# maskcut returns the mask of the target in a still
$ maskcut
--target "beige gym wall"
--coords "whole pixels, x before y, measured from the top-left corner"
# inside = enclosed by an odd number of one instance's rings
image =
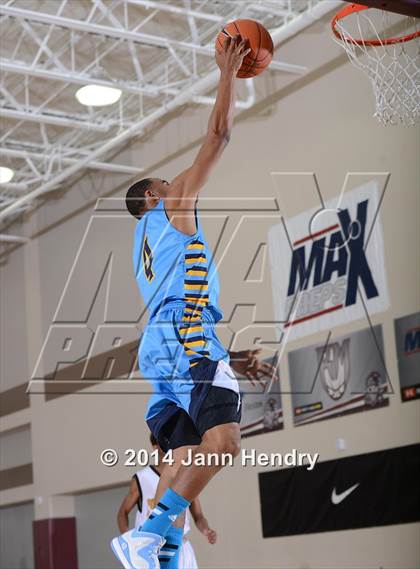
[[[267,75],[257,80],[258,97],[264,101],[238,117],[230,144],[202,197],[272,197],[276,191],[269,173],[273,171],[316,172],[325,199],[338,195],[347,171],[392,173],[381,213],[385,244],[385,259],[391,306],[386,312],[373,316],[373,324],[383,324],[386,363],[395,392],[388,408],[295,428],[292,423],[290,395],[283,394],[285,430],[245,440],[244,446],[262,451],[286,451],[292,448],[320,453],[322,460],[409,444],[419,440],[419,402],[401,403],[398,388],[398,374],[394,343],[393,318],[419,310],[419,134],[417,129],[383,128],[373,118],[373,96],[369,82],[350,66],[330,39],[327,19],[282,46],[277,53],[286,60],[310,65],[309,77],[297,79],[293,88],[290,77]],[[209,520],[219,534],[219,544],[211,548],[198,536],[193,536],[201,568],[359,568],[374,567],[415,569],[419,564],[418,538],[419,524],[415,524],[263,540],[261,530],[258,489],[258,469],[235,467],[220,474],[203,494],[202,501]],[[17,248],[0,268],[2,323],[1,350],[3,390],[27,380],[39,353],[88,222],[91,217],[95,198],[117,189],[116,195],[124,195],[127,179],[116,175],[106,176],[89,173],[60,198],[50,200],[27,221],[22,231],[35,237],[27,246]],[[94,387],[46,402],[42,394],[31,395],[31,429],[34,476],[33,497],[95,490],[126,481],[134,470],[123,466],[106,468],[99,463],[99,452],[105,448],[142,448],[148,444],[143,417],[147,396],[116,393],[96,394],[102,387]],[[191,163],[204,130],[209,108],[187,108],[182,114],[148,135],[147,143],[134,143],[121,153],[121,160],[134,165],[159,165],[154,175],[169,179]],[[131,242],[127,241],[123,272],[117,279],[124,293],[117,297],[118,309],[129,312],[139,301],[131,269]],[[221,265],[222,307],[228,313],[238,300],[236,289],[238,270],[233,262]],[[302,197],[286,185],[279,190],[294,214],[314,204],[302,203]],[[272,314],[271,282],[266,279],[258,293],[258,305],[264,314]],[[321,337],[316,334],[289,344],[286,351],[314,343]],[[241,245],[252,256],[255,252],[255,234],[247,233]],[[337,334],[367,327],[365,319],[337,328]],[[281,361],[281,375],[285,392],[289,391],[287,356]],[[211,220],[203,220],[211,242],[217,238]],[[347,440],[347,450],[340,454],[335,447],[337,436]],[[235,326],[241,326],[250,316],[244,308]],[[3,503],[13,503],[12,494],[2,493]],[[79,283],[74,296],[83,295],[83,282]],[[6,427],[19,421],[7,416]],[[110,558],[104,542],[103,562]],[[134,221],[128,217],[126,225],[134,230]],[[143,385],[133,384],[132,392],[140,391]],[[8,326],[16,314],[15,326]],[[237,348],[249,347],[245,342]]]

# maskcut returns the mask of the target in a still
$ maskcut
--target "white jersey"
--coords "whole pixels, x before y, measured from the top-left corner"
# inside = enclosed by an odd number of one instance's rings
[[[198,569],[197,563],[193,547],[190,540],[185,539],[181,548],[179,560],[179,569]]]
[[[159,472],[152,466],[148,466],[135,473],[134,477],[138,486],[139,494],[138,509],[136,513],[135,525],[137,528],[142,525],[149,516],[150,512],[155,508],[155,497],[159,480]],[[184,539],[190,530],[190,515],[187,509],[186,514],[184,530]]]

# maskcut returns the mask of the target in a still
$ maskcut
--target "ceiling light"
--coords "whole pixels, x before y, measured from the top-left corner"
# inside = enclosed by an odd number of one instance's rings
[[[115,103],[120,99],[122,91],[120,89],[104,86],[92,84],[79,88],[75,95],[80,104],[87,106],[107,106]]]
[[[0,166],[0,184],[10,182],[14,176],[14,171],[8,167],[4,167]]]

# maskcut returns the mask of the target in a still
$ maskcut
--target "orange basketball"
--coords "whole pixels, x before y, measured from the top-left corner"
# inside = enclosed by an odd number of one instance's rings
[[[269,33],[261,24],[256,21],[248,19],[239,19],[232,22],[228,23],[218,35],[216,41],[216,50],[220,52],[228,36],[240,35],[242,39],[247,38],[249,43],[248,46],[251,50],[244,58],[242,65],[237,74],[237,78],[247,78],[257,76],[268,67],[272,59],[274,47],[272,39]]]

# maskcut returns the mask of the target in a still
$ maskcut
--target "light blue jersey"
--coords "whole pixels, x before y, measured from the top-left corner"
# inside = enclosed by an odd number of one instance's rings
[[[214,324],[222,318],[222,313],[218,305],[219,283],[216,267],[196,215],[197,231],[192,237],[182,233],[171,224],[166,213],[162,199],[155,208],[147,212],[136,225],[133,258],[136,279],[143,299],[149,310],[149,321],[143,333],[139,348],[139,364],[142,374],[153,386],[154,392],[149,402],[146,419],[167,420],[169,414],[174,412],[174,407],[182,407],[192,418],[196,415],[213,379],[219,360],[229,361],[229,355],[216,336]]]
[[[222,313],[218,305],[219,287],[219,281],[217,271],[214,264],[197,215],[197,231],[193,236],[189,236],[176,229],[169,221],[164,206],[164,201],[160,200],[157,206],[153,209],[148,211],[139,221],[136,226],[133,253],[134,268],[137,282],[143,299],[149,310],[150,319],[154,317],[159,309],[169,302],[176,301],[184,301],[191,306],[191,311],[204,306],[211,311],[216,322],[221,319]]]

